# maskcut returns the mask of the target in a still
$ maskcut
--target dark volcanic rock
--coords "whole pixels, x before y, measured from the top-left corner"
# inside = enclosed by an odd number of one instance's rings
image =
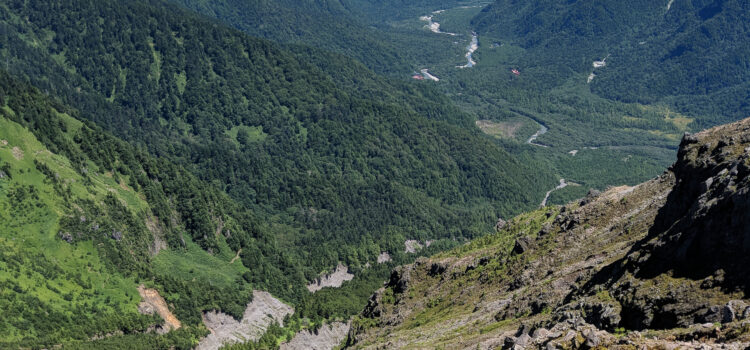
[[[411,277],[411,270],[407,267],[401,266],[394,269],[391,274],[390,278],[387,285],[390,287],[393,287],[394,292],[398,293],[402,293],[406,291],[408,287]]]
[[[448,265],[444,263],[440,263],[436,262],[431,265],[430,270],[428,274],[433,277],[439,275],[443,274],[447,269]]]
[[[522,254],[528,250],[530,248],[531,244],[531,239],[528,237],[522,237],[517,239],[514,246],[513,251],[516,254]]]

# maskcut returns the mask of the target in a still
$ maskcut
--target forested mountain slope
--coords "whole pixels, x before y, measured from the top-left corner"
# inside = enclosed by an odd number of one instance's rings
[[[682,112],[698,116],[696,127],[704,127],[745,117],[750,114],[748,87],[750,83],[750,30],[746,25],[750,20],[750,5],[745,1],[734,0],[612,1],[532,1],[499,0],[486,8],[473,20],[473,24],[480,33],[516,44],[527,50],[519,62],[522,68],[540,66],[559,67],[581,73],[595,72],[596,77],[591,82],[591,90],[600,96],[626,102],[637,102],[646,104],[663,103],[678,107]],[[546,84],[558,84],[570,74],[549,75]],[[606,60],[606,66],[593,70],[592,61]]]
[[[513,218],[497,232],[449,252],[394,269],[388,282],[371,299],[361,316],[355,320],[347,345],[351,348],[571,349],[700,348],[746,349],[750,344],[750,286],[747,273],[750,248],[750,118],[682,138],[677,162],[662,175],[640,185],[615,187],[561,207],[548,207]]]
[[[295,270],[278,249],[273,236],[261,232],[261,225],[254,215],[216,189],[201,182],[182,168],[152,157],[103,131],[92,123],[81,119],[78,112],[42,95],[35,89],[0,72],[0,251],[0,303],[4,311],[0,316],[0,348],[49,348],[59,343],[75,348],[100,337],[115,335],[121,348],[191,348],[194,340],[208,333],[201,323],[201,311],[217,309],[238,317],[252,297],[252,288],[266,289],[290,299],[305,281],[301,272]],[[162,322],[159,317],[142,315],[136,310],[141,298],[136,288],[140,283],[161,291],[182,328],[159,337],[153,328]],[[250,253],[234,264],[229,262],[240,249]],[[201,249],[196,242],[209,246],[209,252]]]
[[[425,8],[440,8],[454,6],[460,2],[455,0],[435,1],[396,1],[340,0],[297,1],[289,0],[270,1],[266,0],[227,0],[215,1],[193,0],[170,0],[206,16],[214,18],[252,35],[281,43],[305,45],[335,52],[357,60],[379,73],[404,76],[425,62],[430,56],[422,49],[434,43],[427,33],[394,28],[389,23],[421,16]]]
[[[257,0],[250,1],[236,0],[208,1],[198,0],[175,0],[173,1],[202,14],[225,22],[254,36],[285,43],[297,43],[335,51],[367,63],[369,67],[382,71],[407,71],[408,67],[401,65],[404,60],[397,48],[389,44],[385,37],[377,31],[366,27],[358,11],[351,11],[337,1],[297,1],[283,0],[279,1]]]
[[[405,239],[444,239],[443,245],[484,231],[499,215],[506,216],[536,205],[554,179],[530,162],[516,160],[480,134],[460,126],[468,118],[446,102],[411,95],[410,86],[384,83],[388,92],[382,102],[366,99],[338,87],[336,79],[275,45],[246,35],[161,2],[125,1],[10,1],[0,5],[3,16],[2,59],[8,69],[82,111],[82,115],[123,138],[182,165],[202,179],[222,189],[246,208],[252,208],[279,238],[279,247],[289,254],[289,263],[302,269],[309,281],[341,261],[350,266],[363,266],[383,252],[403,253]],[[211,235],[195,236],[196,243],[206,250],[222,250]],[[242,250],[242,259],[253,259],[252,252]]]

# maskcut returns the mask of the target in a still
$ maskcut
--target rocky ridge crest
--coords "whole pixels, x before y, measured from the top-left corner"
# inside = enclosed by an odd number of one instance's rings
[[[353,323],[347,344],[354,348],[540,348],[718,348],[747,349],[750,343],[750,222],[750,119],[683,137],[676,163],[661,176],[634,187],[615,187],[561,207],[549,207],[511,219],[499,232],[447,253],[396,268],[388,281],[370,300],[364,312]]]

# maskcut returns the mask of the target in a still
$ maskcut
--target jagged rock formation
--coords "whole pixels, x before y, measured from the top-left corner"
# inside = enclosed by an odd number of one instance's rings
[[[750,195],[750,119],[684,137],[676,163],[661,176],[638,186],[611,188],[603,193],[591,192],[585,199],[562,207],[550,207],[514,218],[499,232],[447,253],[395,269],[386,285],[372,297],[362,315],[354,322],[347,343],[353,348],[469,348],[473,349],[576,348],[710,348],[747,349],[750,342]]]
[[[330,324],[326,324],[316,331],[304,330],[298,333],[289,342],[281,343],[280,350],[329,350],[334,348],[340,344],[345,339],[350,328],[350,323],[336,322]]]
[[[196,350],[217,350],[224,344],[241,343],[259,339],[270,325],[275,322],[283,326],[283,318],[294,313],[294,309],[275,298],[269,293],[262,291],[254,291],[252,302],[248,304],[241,321],[237,321],[229,315],[215,311],[206,312],[203,316],[203,322],[211,333],[200,342]]]
[[[348,267],[344,266],[343,264],[339,263],[336,269],[331,273],[318,278],[314,281],[307,285],[308,290],[313,293],[323,288],[328,287],[339,288],[343,283],[343,282],[352,280],[355,276],[349,272]]]

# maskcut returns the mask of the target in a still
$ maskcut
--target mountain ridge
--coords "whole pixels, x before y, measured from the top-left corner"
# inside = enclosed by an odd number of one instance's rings
[[[549,207],[514,218],[497,233],[451,251],[395,269],[386,285],[371,298],[367,308],[355,322],[347,344],[353,348],[428,348],[435,347],[458,348],[631,348],[635,346],[699,347],[703,345],[742,349],[750,345],[750,305],[745,271],[750,241],[747,206],[750,201],[750,118],[687,136],[682,141],[677,162],[660,177],[633,187],[616,187],[562,207]]]

